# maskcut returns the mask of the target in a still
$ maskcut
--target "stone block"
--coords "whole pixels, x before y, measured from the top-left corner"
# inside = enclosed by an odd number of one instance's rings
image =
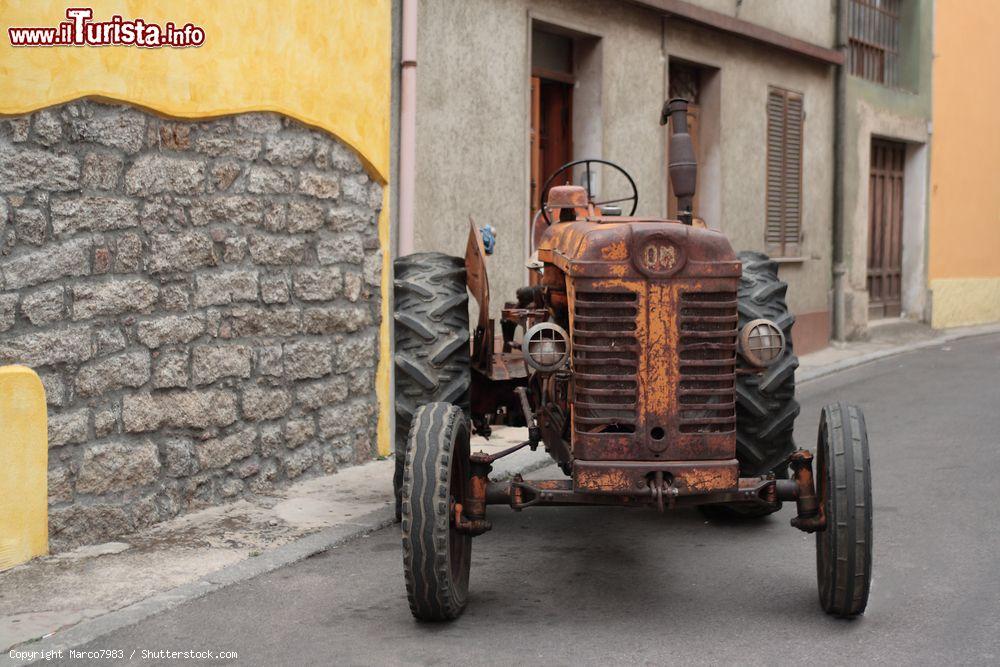
[[[0,146],[0,181],[5,192],[27,192],[37,189],[52,191],[70,191],[80,188],[80,162],[75,156],[57,154],[47,150],[41,150]]]
[[[243,428],[231,434],[207,440],[196,444],[196,455],[198,464],[202,470],[215,469],[220,469],[235,461],[246,458],[255,454],[257,447],[257,433],[251,428]]]
[[[195,275],[195,291],[194,300],[195,306],[200,307],[211,305],[226,305],[234,302],[247,301],[257,301],[258,291],[257,272],[249,270],[231,270]]]
[[[365,257],[362,239],[360,235],[353,233],[325,234],[317,243],[317,255],[319,263],[324,265],[338,263],[361,264]]]
[[[8,290],[19,289],[67,277],[82,276],[90,274],[90,259],[93,242],[89,239],[77,239],[60,244],[50,244],[45,247],[6,258],[0,266]]]
[[[115,264],[115,271],[121,273],[130,273],[137,272],[141,269],[142,261],[142,242],[139,236],[134,233],[127,233],[120,236],[116,239]]]
[[[43,211],[37,208],[20,208],[14,212],[14,227],[17,243],[40,246],[45,240],[48,221]]]
[[[263,222],[263,202],[260,198],[244,195],[227,195],[199,201],[192,204],[190,212],[192,224],[196,226],[202,226],[212,224],[259,225]]]
[[[215,266],[218,262],[211,237],[206,234],[190,232],[173,234],[157,233],[151,235],[149,255],[147,259],[147,269],[151,274],[170,273],[187,273],[202,267]]]
[[[268,336],[281,337],[295,335],[301,331],[301,314],[298,308],[288,306],[284,307],[262,308],[243,306],[235,306],[227,310],[218,334],[223,338],[237,338],[247,336]]]
[[[316,435],[316,426],[313,417],[304,417],[306,418],[291,419],[286,422],[284,429],[284,438],[286,447],[293,449],[297,448],[310,441]]]
[[[324,335],[354,332],[372,324],[370,311],[365,305],[351,306],[311,307],[303,310],[302,318],[302,328],[304,333],[315,335]]]
[[[72,286],[72,320],[77,321],[107,315],[116,315],[128,312],[146,313],[151,312],[158,299],[159,291],[156,285],[146,280],[137,279],[115,279],[110,281],[90,282]]]
[[[186,348],[163,349],[153,361],[154,368],[152,376],[152,386],[158,389],[182,387],[186,387],[189,380],[188,364],[189,353]]]
[[[230,391],[210,389],[199,391],[156,392],[156,394],[142,393],[126,395],[123,399],[122,414],[124,430],[131,433],[151,431],[166,427],[203,429],[214,426],[221,427],[229,425],[238,419],[236,394]]]
[[[335,298],[342,292],[342,276],[339,267],[321,267],[323,268],[300,269],[293,272],[292,276],[294,293],[297,298],[306,301],[327,301]]]
[[[48,366],[63,363],[79,363],[90,359],[94,353],[91,333],[87,325],[76,325],[54,329],[47,329],[0,339],[0,365],[16,363],[33,367]]]
[[[324,205],[312,202],[292,201],[288,203],[287,224],[287,230],[292,233],[312,232],[322,228],[325,223],[326,217]]]
[[[249,168],[247,175],[246,188],[248,192],[256,194],[289,194],[295,191],[295,171],[289,168],[282,168],[254,165]]]
[[[264,159],[270,164],[282,166],[298,166],[310,159],[313,152],[313,141],[310,135],[306,133],[297,134],[289,133],[279,133],[281,134],[267,136],[264,145]]]
[[[151,441],[145,439],[138,441],[117,440],[98,443],[85,450],[83,460],[76,481],[76,493],[98,495],[135,489],[148,485],[156,481],[160,470],[160,463],[157,448]]]
[[[249,235],[248,242],[249,252],[255,263],[269,265],[298,265],[304,261],[307,247],[307,242],[305,238],[268,236],[257,234]]]
[[[89,411],[86,407],[73,410],[54,413],[48,415],[48,439],[50,448],[83,442],[87,439],[89,422]]]
[[[334,200],[338,198],[340,194],[340,177],[336,172],[313,171],[306,171],[300,172],[299,183],[299,190],[302,194],[320,199],[329,200]]]
[[[286,377],[292,380],[314,378],[318,378],[328,374],[332,371],[332,360],[328,344],[321,342],[305,341],[284,344],[284,360]]]
[[[203,345],[192,348],[192,378],[195,385],[207,385],[225,377],[247,378],[251,375],[253,353],[252,348],[246,345],[211,346]]]
[[[33,128],[36,142],[44,146],[51,146],[59,142],[62,137],[62,124],[57,111],[53,109],[44,109],[34,114]]]
[[[18,294],[2,294],[0,297],[0,332],[10,329],[14,324],[16,320],[16,315],[18,300]]]
[[[137,203],[133,200],[119,197],[103,196],[82,196],[76,197],[56,196],[51,203],[52,227],[56,237],[67,236],[86,231],[108,231],[126,229],[137,227],[139,223],[139,215]]]
[[[283,389],[271,389],[260,387],[248,387],[243,390],[243,417],[250,421],[270,420],[279,418],[288,412],[292,405],[292,398],[290,393]]]
[[[84,114],[69,119],[68,126],[70,139],[75,142],[90,142],[120,149],[129,154],[137,153],[143,146],[145,134],[145,113],[126,107],[107,107],[94,114]]]
[[[192,439],[179,436],[169,436],[160,441],[160,449],[163,454],[164,466],[166,475],[170,477],[186,477],[196,474],[199,469],[197,460],[195,456],[195,445]]]
[[[347,398],[349,390],[348,378],[344,376],[334,376],[327,379],[300,384],[296,388],[296,401],[303,410],[314,410],[339,403]]]
[[[257,373],[263,376],[278,377],[283,376],[284,371],[281,345],[277,345],[257,349],[257,360],[256,365]]]
[[[145,350],[137,350],[95,360],[81,366],[77,374],[75,384],[77,394],[86,397],[95,396],[126,387],[137,388],[150,380],[150,353]]]
[[[124,170],[124,160],[118,155],[113,153],[98,151],[91,151],[84,156],[81,177],[82,188],[106,191],[112,191],[117,189]]]
[[[126,172],[124,180],[126,192],[131,195],[144,197],[161,193],[172,193],[186,195],[199,194],[205,192],[205,161],[158,154],[142,154]]]

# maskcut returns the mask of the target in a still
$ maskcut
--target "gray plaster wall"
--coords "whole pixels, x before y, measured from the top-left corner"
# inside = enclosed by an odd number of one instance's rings
[[[780,276],[789,282],[788,301],[793,312],[808,313],[828,310],[831,269],[834,137],[833,90],[835,71],[831,67],[679,21],[667,19],[665,44],[668,56],[718,69],[713,78],[714,96],[701,106],[704,118],[719,125],[715,173],[711,185],[702,177],[702,209],[706,210],[706,222],[726,232],[735,250],[765,250],[766,144],[766,105],[769,86],[777,86],[804,94],[802,201],[802,239],[800,256],[780,265]],[[709,211],[717,211],[718,218],[707,216]]]
[[[832,47],[835,40],[836,27],[835,20],[837,0],[694,0],[691,4],[768,28],[783,34],[825,47]]]
[[[527,283],[526,273],[529,182],[529,114],[530,40],[532,20],[559,25],[587,35],[601,37],[601,122],[604,155],[593,155],[621,163],[636,179],[640,197],[638,215],[661,215],[665,212],[662,135],[658,122],[665,89],[660,19],[656,13],[616,0],[559,0],[519,1],[468,0],[461,2],[420,2],[418,49],[415,240],[416,250],[435,250],[461,255],[464,251],[470,213],[479,225],[490,223],[500,232],[497,253],[489,259],[493,309],[512,299],[517,288]]]
[[[742,39],[661,17],[658,12],[619,0],[467,0],[463,2],[420,2],[417,113],[416,249],[463,253],[470,213],[480,225],[489,222],[501,232],[497,252],[490,260],[494,312],[524,284],[530,165],[529,108],[530,40],[532,21],[558,26],[579,35],[600,37],[601,70],[599,119],[602,157],[621,163],[636,179],[640,196],[638,215],[666,215],[665,133],[657,122],[667,88],[667,63],[670,56],[718,69],[712,92],[717,136],[700,177],[703,217],[731,235],[735,249],[764,249],[765,116],[768,85],[777,85],[804,93],[806,107],[802,259],[781,266],[782,275],[792,283],[788,299],[798,313],[829,310],[833,172],[833,68]],[[833,41],[836,14],[828,0],[741,3],[707,1],[696,3],[830,47]]]
[[[380,266],[377,227],[382,188],[367,176],[356,156],[334,137],[275,114],[253,113],[197,122],[166,119],[131,107],[79,101],[0,121],[0,364],[24,364],[38,371],[48,402],[50,534],[55,550],[128,532],[196,507],[270,490],[300,476],[330,471],[374,456],[377,413],[374,379],[378,348]]]

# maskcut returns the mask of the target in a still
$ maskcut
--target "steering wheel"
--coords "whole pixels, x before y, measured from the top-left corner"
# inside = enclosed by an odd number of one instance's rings
[[[582,164],[586,165],[586,188],[589,202],[596,206],[631,201],[632,203],[631,209],[627,215],[630,216],[634,214],[638,204],[638,192],[634,181],[630,174],[617,164],[603,159],[590,158],[569,162],[557,169],[545,182],[541,191],[541,213],[547,224],[551,226],[552,220],[548,212],[547,199],[548,193],[558,176],[578,165]],[[632,191],[632,195],[628,197],[617,198],[600,201],[595,201],[592,187],[591,164],[599,164],[609,166],[620,172],[628,182]]]

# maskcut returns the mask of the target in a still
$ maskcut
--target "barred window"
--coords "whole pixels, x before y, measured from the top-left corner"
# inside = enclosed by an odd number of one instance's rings
[[[888,86],[899,86],[899,50],[901,37],[900,16],[901,0],[849,0],[849,70],[851,74]]]
[[[767,112],[766,246],[772,256],[798,257],[801,230],[803,108],[803,98],[801,94],[771,86],[768,93]]]

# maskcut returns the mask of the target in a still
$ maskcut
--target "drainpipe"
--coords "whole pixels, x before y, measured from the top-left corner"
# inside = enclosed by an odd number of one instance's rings
[[[833,309],[832,338],[837,341],[844,341],[846,333],[846,317],[845,306],[848,277],[845,261],[845,241],[844,182],[846,127],[846,105],[847,69],[845,65],[838,65],[835,77],[834,104],[834,186],[832,243],[833,249],[832,267],[833,287]],[[845,53],[845,35],[847,24],[848,0],[840,0],[837,4],[836,31],[836,48]]]
[[[399,167],[398,200],[399,211],[398,222],[398,256],[410,255],[414,250],[414,202],[415,180],[415,140],[417,41],[418,0],[402,0],[400,112]]]

